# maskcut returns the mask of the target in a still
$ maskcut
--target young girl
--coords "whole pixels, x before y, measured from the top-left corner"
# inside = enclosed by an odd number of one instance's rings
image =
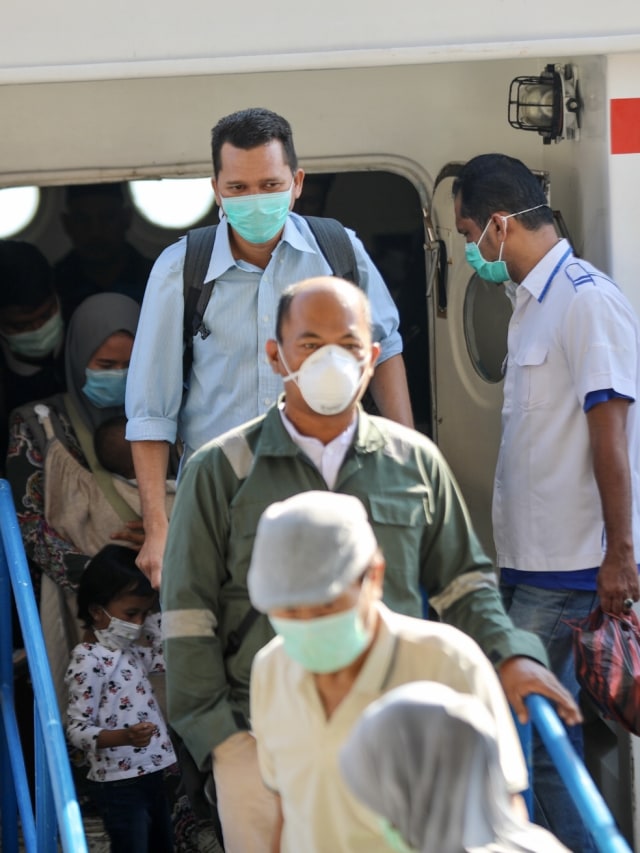
[[[169,853],[173,850],[173,832],[162,770],[176,761],[165,722],[154,697],[148,674],[165,671],[160,642],[159,614],[149,615],[156,600],[154,590],[135,564],[136,552],[124,546],[108,544],[89,562],[81,578],[78,593],[78,615],[85,625],[85,641],[73,649],[65,680],[68,688],[67,734],[71,743],[85,752],[89,763],[90,793],[102,817],[111,842],[111,849],[120,853]]]

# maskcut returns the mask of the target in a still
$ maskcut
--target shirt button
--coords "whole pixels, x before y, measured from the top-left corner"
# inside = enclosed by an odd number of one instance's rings
[[[264,405],[269,406],[273,403],[272,402],[271,398],[267,397],[265,397],[263,401]]]

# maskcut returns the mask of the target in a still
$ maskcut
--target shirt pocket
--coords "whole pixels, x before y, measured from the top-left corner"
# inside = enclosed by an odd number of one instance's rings
[[[427,495],[407,495],[400,497],[382,496],[369,496],[370,515],[373,528],[387,565],[385,577],[385,597],[391,605],[397,600],[406,600],[408,590],[412,598],[419,590],[420,556],[420,547],[428,515],[426,507],[427,503]]]
[[[549,403],[552,382],[549,370],[549,348],[547,344],[536,343],[522,348],[514,357],[514,404],[522,409],[527,410],[543,407]]]

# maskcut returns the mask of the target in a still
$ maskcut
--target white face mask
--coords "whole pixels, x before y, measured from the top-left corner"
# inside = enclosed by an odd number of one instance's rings
[[[369,360],[368,356],[359,361],[341,346],[331,344],[318,349],[304,361],[298,371],[291,372],[278,344],[278,352],[288,373],[283,382],[295,381],[304,400],[311,409],[319,414],[329,416],[343,412],[351,404],[358,394],[362,386],[365,374],[363,370]]]
[[[101,644],[112,650],[121,649],[125,649],[139,638],[142,631],[143,625],[130,622],[113,617],[103,608],[101,608],[106,615],[110,617],[110,623],[105,629],[99,629],[93,628],[93,633]]]

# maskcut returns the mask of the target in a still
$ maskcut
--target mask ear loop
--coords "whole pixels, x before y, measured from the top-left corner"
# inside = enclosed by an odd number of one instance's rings
[[[481,234],[476,243],[476,245],[478,248],[482,240],[486,234],[490,224],[492,220],[490,216],[484,229]]]
[[[286,360],[281,349],[279,341],[277,343],[277,351],[280,358],[287,372],[287,375],[283,377],[283,382],[293,381],[297,383],[297,379],[300,371],[292,372],[288,365]]]
[[[520,211],[506,215],[499,215],[505,224],[505,237],[506,239],[507,224],[507,220],[513,217],[519,216],[546,206],[546,204],[540,204],[533,207]],[[476,243],[476,246],[479,246],[487,231],[492,221],[492,217],[490,217],[484,229]],[[502,250],[503,246],[501,245],[498,261],[502,259]]]
[[[361,375],[358,384],[356,394],[354,398],[354,402],[360,402],[366,392],[369,382],[373,376],[375,369],[375,365],[370,366],[371,351],[368,356],[366,356],[358,362],[361,371]],[[368,380],[365,384],[365,378],[369,370]]]
[[[508,216],[503,216],[499,217],[503,220],[505,233],[504,238],[501,242],[497,261],[502,261],[502,257],[504,245],[506,241],[506,237],[508,229],[508,219],[515,214],[512,214]]]

